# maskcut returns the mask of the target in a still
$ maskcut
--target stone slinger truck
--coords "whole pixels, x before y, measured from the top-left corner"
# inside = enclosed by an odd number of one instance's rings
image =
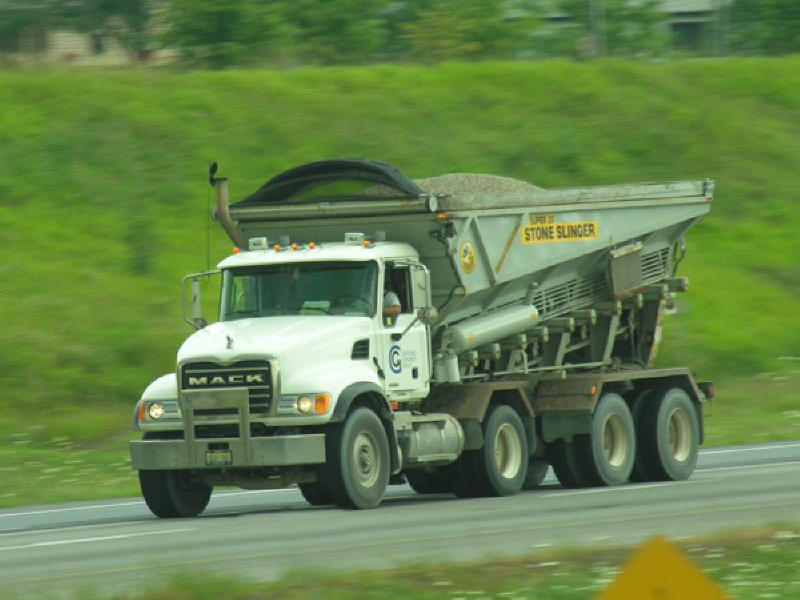
[[[215,218],[240,251],[222,260],[216,270],[184,277],[184,318],[197,329],[179,348],[175,370],[148,385],[134,411],[134,422],[142,437],[129,443],[146,505],[159,517],[194,517],[205,509],[214,485],[258,489],[297,485],[307,502],[365,509],[379,505],[389,484],[407,482],[418,493],[452,493],[460,497],[508,495],[538,486],[550,465],[561,483],[569,487],[620,485],[628,481],[681,480],[691,475],[703,437],[703,406],[713,395],[713,384],[696,381],[688,367],[653,368],[665,313],[689,282],[675,273],[685,253],[684,234],[711,209],[711,180],[546,190],[519,180],[489,175],[453,174],[413,180],[386,163],[341,158],[303,165],[279,174],[244,199],[230,204],[227,180],[210,177],[216,191]],[[221,292],[217,322],[209,325],[201,314],[200,280],[219,275]]]

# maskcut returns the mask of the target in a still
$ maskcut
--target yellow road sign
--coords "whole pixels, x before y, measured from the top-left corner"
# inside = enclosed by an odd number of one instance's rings
[[[626,563],[622,572],[606,591],[599,596],[596,600],[729,600],[719,587],[692,563],[673,545],[661,537],[654,537],[645,543]]]

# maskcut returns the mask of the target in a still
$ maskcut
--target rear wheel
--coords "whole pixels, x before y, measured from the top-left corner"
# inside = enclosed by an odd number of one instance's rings
[[[643,429],[643,415],[646,407],[653,401],[652,394],[654,393],[652,389],[647,389],[638,394],[633,401],[631,407],[631,411],[634,423],[636,439],[636,455],[633,468],[629,479],[633,482],[645,482],[655,480],[655,475],[645,455],[644,447],[645,445],[642,441],[643,435],[647,435]]]
[[[688,478],[694,470],[697,460],[699,440],[699,420],[694,404],[685,391],[679,388],[669,388],[662,392],[661,396],[643,407],[642,422],[640,432],[640,449],[639,458],[648,472],[652,473],[652,480],[682,480]]]
[[[583,480],[589,485],[618,485],[627,481],[632,470],[635,457],[635,438],[633,420],[629,409],[623,398],[615,393],[606,393],[600,399],[592,419],[591,433],[575,436],[575,449],[580,460],[579,467],[583,474]]]
[[[547,457],[552,467],[557,478],[563,487],[568,488],[573,488],[584,487],[588,485],[580,468],[573,443],[565,441],[564,439],[559,439],[550,443],[547,448]]]
[[[355,409],[348,417],[344,424],[334,427],[326,436],[326,446],[327,462],[321,474],[322,487],[340,506],[359,509],[374,508],[380,504],[389,481],[390,471],[389,445],[385,431],[379,418],[371,409],[361,407]]]
[[[200,514],[207,506],[212,491],[212,487],[202,482],[191,471],[177,470],[139,470],[139,477],[141,490],[146,504],[153,514],[161,518],[177,518],[194,517]]]
[[[540,486],[546,475],[549,465],[545,460],[530,458],[528,465],[526,477],[523,486],[524,491],[534,489]]]
[[[418,494],[426,494],[447,493],[451,491],[451,487],[446,477],[441,473],[437,471],[432,472],[420,470],[405,472],[406,479],[410,487]]]
[[[298,484],[301,494],[306,501],[313,506],[317,506],[333,504],[335,502],[329,493],[318,483],[308,483],[304,484]]]
[[[523,424],[517,412],[508,405],[497,405],[492,409],[483,425],[484,439],[484,448],[470,452],[465,464],[472,475],[477,495],[486,496],[502,496],[514,494],[521,490],[526,476],[529,455],[527,441]]]
[[[448,490],[460,498],[471,498],[481,496],[481,491],[478,487],[472,472],[473,454],[481,451],[479,450],[470,450],[463,452],[457,461],[440,468],[443,474],[447,483]]]

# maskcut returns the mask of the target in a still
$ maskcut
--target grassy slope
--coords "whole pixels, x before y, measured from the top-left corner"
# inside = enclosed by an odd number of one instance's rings
[[[180,319],[179,276],[205,267],[206,164],[218,159],[236,198],[250,192],[272,174],[299,163],[334,156],[366,156],[389,161],[416,178],[449,171],[478,171],[518,177],[548,187],[633,181],[713,177],[719,184],[712,215],[689,235],[689,254],[679,273],[691,277],[690,293],[681,296],[681,314],[669,320],[660,363],[693,365],[701,376],[720,379],[750,407],[755,396],[777,395],[782,411],[789,413],[797,395],[785,385],[747,379],[763,371],[792,374],[800,363],[776,359],[800,356],[800,283],[796,164],[800,151],[800,57],[782,59],[691,61],[651,65],[626,62],[447,65],[435,68],[393,67],[175,73],[153,70],[0,73],[0,287],[0,384],[6,392],[0,417],[0,442],[25,442],[9,450],[54,447],[60,438],[116,448],[128,423],[130,408],[149,380],[171,369],[176,348],[189,329]],[[772,437],[796,437],[797,420],[767,417],[763,423],[781,420]],[[229,253],[230,245],[212,225],[212,262]],[[754,423],[730,424],[739,434],[718,441],[742,440]],[[724,397],[714,411],[722,420],[726,410]],[[749,421],[760,411],[738,412]]]

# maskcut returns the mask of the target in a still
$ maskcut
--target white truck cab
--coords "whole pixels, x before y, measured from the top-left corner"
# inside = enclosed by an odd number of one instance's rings
[[[223,364],[243,355],[271,357],[279,368],[280,397],[273,418],[296,417],[294,424],[327,422],[331,411],[309,415],[299,412],[296,400],[307,395],[327,395],[330,410],[344,389],[355,384],[376,386],[390,402],[424,398],[429,392],[431,364],[427,327],[417,319],[417,310],[428,306],[424,269],[415,250],[409,244],[370,241],[362,234],[353,234],[346,241],[330,243],[294,242],[290,245],[237,253],[220,263],[222,286],[219,321],[193,334],[178,351],[179,367],[202,361]],[[402,309],[396,316],[383,317],[383,296],[388,289],[398,295]],[[189,387],[204,385],[196,378],[186,382]]]

